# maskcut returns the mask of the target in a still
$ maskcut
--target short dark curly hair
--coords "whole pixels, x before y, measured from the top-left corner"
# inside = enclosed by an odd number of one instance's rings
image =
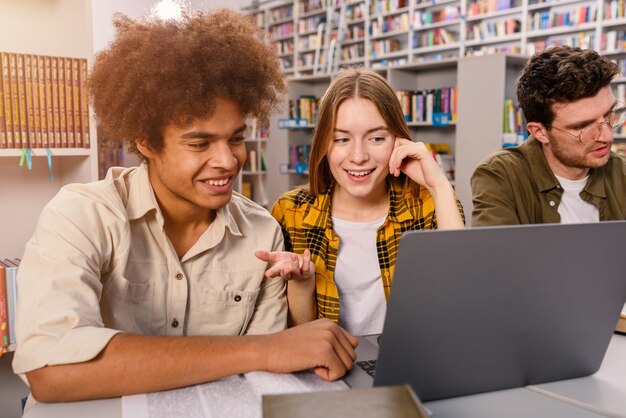
[[[281,101],[286,89],[276,53],[263,41],[265,34],[253,24],[249,17],[228,8],[183,14],[180,20],[164,20],[152,18],[133,20],[121,14],[115,14],[116,37],[107,49],[97,54],[89,83],[91,97],[99,128],[111,142],[127,142],[130,151],[139,154],[134,143],[139,138],[146,139],[155,151],[160,152],[163,147],[163,129],[172,123],[181,125],[212,114],[216,97],[230,99],[238,103],[244,116],[265,119]]]
[[[595,50],[566,46],[558,46],[549,48],[542,52],[534,54],[526,64],[517,82],[517,94],[519,103],[528,122],[537,122],[550,126],[554,117],[552,105],[556,103],[566,103],[594,96],[603,88],[609,85],[612,79],[620,73],[619,66],[605,57],[600,56]]]

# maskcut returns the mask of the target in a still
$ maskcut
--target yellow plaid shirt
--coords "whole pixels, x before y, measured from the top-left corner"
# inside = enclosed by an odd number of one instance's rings
[[[340,304],[338,290],[334,280],[334,274],[339,246],[339,237],[334,231],[330,212],[331,190],[314,197],[300,187],[282,195],[272,208],[272,214],[281,225],[284,237],[286,250],[301,254],[308,248],[311,252],[316,270],[316,285],[318,317],[325,317],[337,322],[339,317]],[[400,238],[403,232],[412,230],[437,229],[434,201],[426,188],[422,187],[417,198],[409,192],[404,194],[401,187],[388,182],[390,190],[390,207],[383,225],[378,228],[376,242],[378,258],[385,297],[388,300]],[[462,208],[457,199],[459,208],[462,214]]]

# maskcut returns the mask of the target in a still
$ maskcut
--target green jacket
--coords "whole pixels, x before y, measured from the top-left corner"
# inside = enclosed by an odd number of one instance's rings
[[[544,157],[540,142],[531,136],[525,143],[519,146],[498,151],[494,153],[481,162],[472,175],[471,182],[473,201],[472,226],[548,223],[560,223],[560,216],[557,211],[563,191]],[[590,170],[589,180],[580,195],[583,200],[596,206],[599,210],[599,216],[601,221],[626,219],[626,162],[619,156],[612,152],[609,160],[604,166]]]

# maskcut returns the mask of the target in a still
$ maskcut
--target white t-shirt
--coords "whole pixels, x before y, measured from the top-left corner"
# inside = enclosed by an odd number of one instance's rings
[[[334,277],[339,293],[341,307],[339,317],[339,324],[354,335],[361,335],[378,334],[382,332],[386,309],[386,302],[382,284],[380,267],[378,261],[376,245],[376,231],[383,223],[386,217],[370,222],[356,222],[343,220],[332,217],[334,228],[340,239],[337,262]]]
[[[589,176],[579,180],[570,180],[559,176],[555,176],[563,189],[563,193],[560,204],[557,211],[560,215],[562,224],[575,223],[586,223],[599,222],[599,211],[597,207],[592,204],[585,201],[580,197],[580,193],[584,188],[588,180]]]

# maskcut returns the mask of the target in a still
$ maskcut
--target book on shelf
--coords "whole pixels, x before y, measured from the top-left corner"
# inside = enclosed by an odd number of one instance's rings
[[[4,52],[0,52],[0,148],[9,148],[13,146],[12,133],[13,130],[12,126],[10,102],[11,103],[8,55]]]
[[[262,148],[260,150],[260,168],[262,172],[266,172],[267,170],[267,165],[265,157],[265,150],[266,149]]]
[[[59,82],[58,61],[58,57],[51,57],[50,61],[51,67],[50,76],[51,74],[51,104],[53,112],[54,140],[54,147],[58,148],[62,147],[63,140],[62,136],[61,115],[59,92]]]
[[[65,63],[65,59],[61,57],[57,58],[58,95],[59,117],[60,123],[61,145],[62,148],[68,148],[68,125],[66,109],[66,90],[65,86],[66,82]]]
[[[457,87],[443,87],[437,89],[413,91],[403,90],[395,91],[400,102],[404,117],[407,122],[424,122],[434,124],[433,116],[436,114],[447,114],[446,121],[436,126],[445,126],[451,121],[456,121],[457,96]]]
[[[19,114],[18,118],[19,122],[19,127],[20,137],[19,144],[15,143],[16,147],[22,148],[28,146],[28,127],[27,118],[26,99],[25,84],[24,55],[16,54],[16,76],[14,82],[16,94],[17,92],[18,104],[17,108]]]
[[[0,263],[0,355],[8,349],[9,345],[8,305],[7,279],[6,267]]]
[[[36,115],[36,110],[33,98],[33,84],[32,61],[32,55],[23,55],[24,89],[24,97],[26,120],[28,142],[27,146],[33,148],[39,147],[41,142],[41,137],[37,138],[37,124],[35,123]],[[38,138],[39,144],[37,141]]]
[[[79,89],[81,113],[81,126],[82,144],[84,148],[90,148],[91,144],[90,137],[90,128],[89,105],[89,97],[87,84],[88,76],[88,69],[87,60],[83,59],[78,61],[80,66],[79,75]]]
[[[520,145],[522,143],[528,138],[526,127],[526,123],[524,119],[522,110],[519,106],[515,105],[513,99],[506,99],[504,103],[503,114],[503,125],[502,146],[503,148]]]
[[[41,142],[43,148],[48,148],[49,146],[48,109],[46,101],[46,87],[45,64],[45,57],[41,56],[35,56],[37,62],[36,66],[37,76],[37,94],[39,110],[39,119]]]
[[[64,83],[65,91],[64,95],[65,99],[65,114],[67,134],[67,144],[66,146],[71,148],[75,147],[75,142],[74,129],[75,123],[74,119],[73,102],[72,59],[70,58],[63,58],[64,68]]]
[[[311,145],[309,144],[293,144],[290,148],[290,161],[289,168],[294,171],[298,174],[304,174],[308,172],[309,164],[309,157]]]
[[[455,177],[455,165],[454,156],[450,145],[446,143],[425,143],[426,148],[430,151],[434,159],[438,164],[448,179],[448,180],[453,181]]]
[[[243,166],[243,170],[249,172],[255,172],[258,170],[257,159],[257,154],[256,150],[248,150],[246,154],[246,160]]]
[[[15,344],[15,312],[17,300],[17,271],[19,267],[20,259],[5,259],[0,261],[0,265],[2,266],[5,273],[6,293],[7,320],[8,330],[8,343],[7,348],[9,348]]]
[[[241,194],[247,198],[251,200],[252,200],[252,183],[249,181],[245,181],[245,180],[241,182]]]
[[[86,81],[87,77],[87,60],[78,58],[54,57],[16,53],[0,52],[0,148],[42,148],[65,147],[89,147],[89,107]]]

